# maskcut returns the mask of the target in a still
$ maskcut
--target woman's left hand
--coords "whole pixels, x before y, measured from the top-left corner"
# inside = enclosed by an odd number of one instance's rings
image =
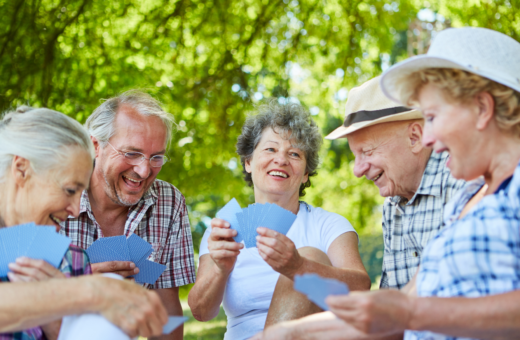
[[[264,227],[260,227],[256,229],[260,236],[257,236],[257,246],[260,256],[276,271],[292,279],[294,275],[298,272],[303,265],[304,261],[303,257],[298,252],[293,242],[288,237],[273,230]]]
[[[43,281],[54,278],[65,278],[64,274],[44,260],[38,260],[25,257],[19,257],[15,262],[8,265],[10,270],[8,277],[11,282],[20,282]]]

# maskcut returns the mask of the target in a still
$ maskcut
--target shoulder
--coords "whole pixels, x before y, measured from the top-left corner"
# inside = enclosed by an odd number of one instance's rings
[[[352,227],[351,223],[343,216],[334,212],[330,212],[322,208],[318,207],[314,207],[310,205],[306,205],[308,206],[308,218],[313,219],[313,222],[321,226],[329,225],[333,225],[344,226]],[[301,209],[305,208],[302,205]]]
[[[181,192],[173,185],[167,182],[160,180],[156,179],[152,185],[150,189],[151,192],[159,201],[171,203],[175,205],[179,204],[184,205],[185,203],[185,199]]]

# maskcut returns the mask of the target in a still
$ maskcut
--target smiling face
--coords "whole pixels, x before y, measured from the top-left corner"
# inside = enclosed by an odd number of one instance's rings
[[[79,212],[80,200],[82,192],[88,185],[92,171],[92,157],[85,151],[76,147],[72,147],[64,163],[60,162],[59,168],[46,171],[40,174],[36,174],[29,166],[24,173],[24,178],[19,181],[24,184],[19,184],[16,202],[17,206],[15,216],[10,216],[9,220],[11,224],[19,224],[33,222],[39,225],[51,225],[55,226],[58,232],[60,222],[66,220],[69,215],[78,216]]]
[[[475,103],[459,103],[448,99],[440,89],[434,85],[428,83],[419,91],[418,101],[425,118],[425,127],[423,137],[423,144],[433,147],[435,152],[447,151],[450,155],[447,165],[451,171],[452,176],[459,179],[471,180],[476,178],[485,172],[484,160],[486,155],[484,151],[487,141],[477,129],[479,112],[479,106]]]
[[[262,132],[262,136],[250,160],[245,162],[246,171],[252,174],[252,179],[254,187],[255,199],[256,203],[273,202],[282,199],[288,201],[293,201],[298,202],[300,185],[308,180],[308,174],[306,174],[306,164],[305,153],[298,148],[293,146],[294,140],[286,140],[279,134],[275,132],[272,128],[268,127]]]
[[[144,160],[138,165],[131,165],[126,162],[125,157],[115,150],[119,150],[124,153],[133,151],[142,153],[148,158],[157,155],[164,155],[166,150],[167,132],[165,125],[159,117],[153,116],[143,116],[130,107],[122,105],[119,109],[114,122],[115,134],[109,141],[113,148],[108,144],[103,149],[95,140],[96,152],[96,161],[95,174],[104,185],[104,192],[113,203],[124,206],[136,205],[153,183],[161,168],[150,166],[149,160]]]
[[[383,123],[367,127],[347,135],[350,148],[355,156],[354,173],[356,177],[364,176],[373,182],[379,189],[380,195],[384,197],[401,196],[410,199],[418,188],[428,158],[422,156],[429,153],[423,148],[420,142],[421,134],[421,124],[417,122],[404,121],[400,122]]]

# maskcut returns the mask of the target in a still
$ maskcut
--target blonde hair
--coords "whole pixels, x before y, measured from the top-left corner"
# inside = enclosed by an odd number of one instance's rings
[[[472,73],[458,69],[448,68],[428,68],[413,73],[406,77],[401,78],[397,85],[399,98],[404,105],[417,106],[419,92],[426,84],[432,84],[443,91],[447,98],[460,103],[467,103],[480,93],[487,92],[494,98],[494,117],[499,127],[500,128],[511,132],[520,138],[520,93],[506,86]]]

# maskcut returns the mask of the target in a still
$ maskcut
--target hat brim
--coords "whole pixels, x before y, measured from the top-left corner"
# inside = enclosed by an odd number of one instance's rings
[[[413,73],[423,69],[432,68],[451,68],[458,69],[472,73],[484,77],[520,92],[520,84],[513,84],[497,75],[480,69],[475,69],[469,65],[462,65],[461,63],[450,60],[446,58],[424,55],[419,56],[415,56],[393,66],[383,73],[380,82],[381,89],[386,96],[393,101],[402,105],[409,105],[402,102],[398,95],[398,91],[396,86],[400,81]]]
[[[423,119],[421,112],[418,110],[412,110],[392,115],[373,120],[355,123],[349,126],[350,127],[341,126],[336,129],[326,136],[325,139],[332,140],[345,137],[349,134],[364,128],[378,124],[390,122],[395,121],[401,121],[419,119]]]

